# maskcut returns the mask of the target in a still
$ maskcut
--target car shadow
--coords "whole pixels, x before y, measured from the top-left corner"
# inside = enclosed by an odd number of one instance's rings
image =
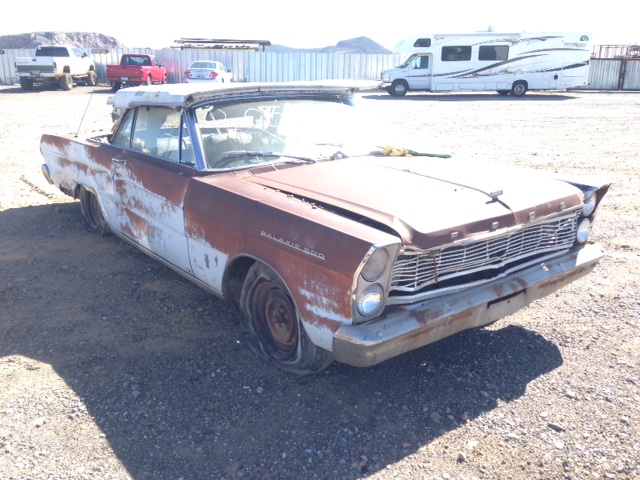
[[[468,331],[365,370],[338,364],[315,376],[297,377],[272,368],[253,355],[242,339],[236,306],[219,300],[113,236],[101,238],[89,232],[82,223],[78,202],[10,209],[0,212],[0,272],[6,283],[0,286],[0,358],[17,355],[49,364],[79,398],[121,462],[133,478],[187,478],[220,478],[243,473],[244,478],[269,478],[271,469],[290,478],[299,478],[299,467],[313,463],[315,472],[331,471],[341,478],[361,478],[407,457],[439,436],[523,395],[529,383],[563,364],[559,348],[535,332],[503,322],[491,328]]]
[[[555,94],[530,92],[522,97],[514,97],[510,95],[502,96],[494,92],[480,93],[440,93],[418,92],[411,92],[402,97],[394,97],[385,92],[371,94],[363,94],[363,98],[382,101],[396,100],[403,101],[455,102],[471,101],[478,102],[528,102],[551,101],[562,101],[573,100],[577,98],[569,93],[553,93]]]

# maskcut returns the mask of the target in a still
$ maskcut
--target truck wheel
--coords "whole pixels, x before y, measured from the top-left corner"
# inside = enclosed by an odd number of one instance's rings
[[[33,86],[34,85],[33,80],[27,78],[21,77],[20,80],[20,84],[22,89],[27,90],[32,90]]]
[[[161,84],[166,84],[167,80],[167,78],[166,74],[165,74],[162,79]]]
[[[250,268],[242,288],[240,303],[241,324],[249,346],[259,357],[282,370],[299,375],[306,375],[320,372],[329,366],[333,361],[332,353],[319,347],[312,343],[300,322],[294,303],[280,278],[269,268],[258,261]]]
[[[112,91],[117,92],[120,88],[121,86],[119,82],[111,82],[111,85]]]
[[[64,90],[71,90],[71,89],[73,85],[73,80],[72,76],[68,73],[64,73],[62,77],[60,78],[59,83],[60,87]]]
[[[100,236],[106,236],[109,232],[106,222],[102,214],[101,208],[98,200],[94,193],[82,186],[80,188],[80,194],[81,212],[87,225],[91,231]]]
[[[527,86],[526,82],[522,81],[516,81],[518,82],[514,82],[512,86],[511,93],[513,96],[520,97],[524,96],[527,91]]]
[[[96,86],[97,84],[97,75],[95,71],[90,71],[85,80],[87,86]]]
[[[147,78],[146,83],[146,85],[152,85],[153,83],[152,77],[150,74]]]
[[[403,80],[395,80],[389,89],[389,93],[393,96],[401,97],[405,95],[407,93],[408,89],[408,84]]]

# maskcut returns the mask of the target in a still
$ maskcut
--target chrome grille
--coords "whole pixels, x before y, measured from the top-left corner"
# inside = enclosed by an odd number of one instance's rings
[[[438,282],[460,276],[468,275],[481,271],[493,269],[497,272],[504,267],[515,265],[519,262],[525,263],[527,259],[547,253],[569,248],[575,241],[578,219],[580,210],[571,213],[488,238],[430,250],[405,250],[398,258],[393,269],[390,290],[400,292],[417,292]]]

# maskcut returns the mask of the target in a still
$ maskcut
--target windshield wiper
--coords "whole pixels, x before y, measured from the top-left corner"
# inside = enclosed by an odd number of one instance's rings
[[[251,157],[270,158],[270,157],[277,158],[285,158],[299,160],[309,163],[315,163],[318,161],[312,158],[303,156],[287,154],[275,152],[253,151],[232,151],[234,152],[229,152],[221,156],[219,160],[223,160],[231,158]]]
[[[255,151],[234,151],[232,152],[228,152],[220,157],[220,160],[223,160],[229,158],[245,157],[249,156],[262,157],[278,157],[282,155],[273,152]]]

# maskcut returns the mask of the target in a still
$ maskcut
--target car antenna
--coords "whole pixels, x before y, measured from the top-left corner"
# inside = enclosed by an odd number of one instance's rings
[[[80,122],[77,132],[75,136],[76,138],[79,136],[80,130],[90,103],[94,93],[94,91],[92,91],[90,96],[86,107]]]

